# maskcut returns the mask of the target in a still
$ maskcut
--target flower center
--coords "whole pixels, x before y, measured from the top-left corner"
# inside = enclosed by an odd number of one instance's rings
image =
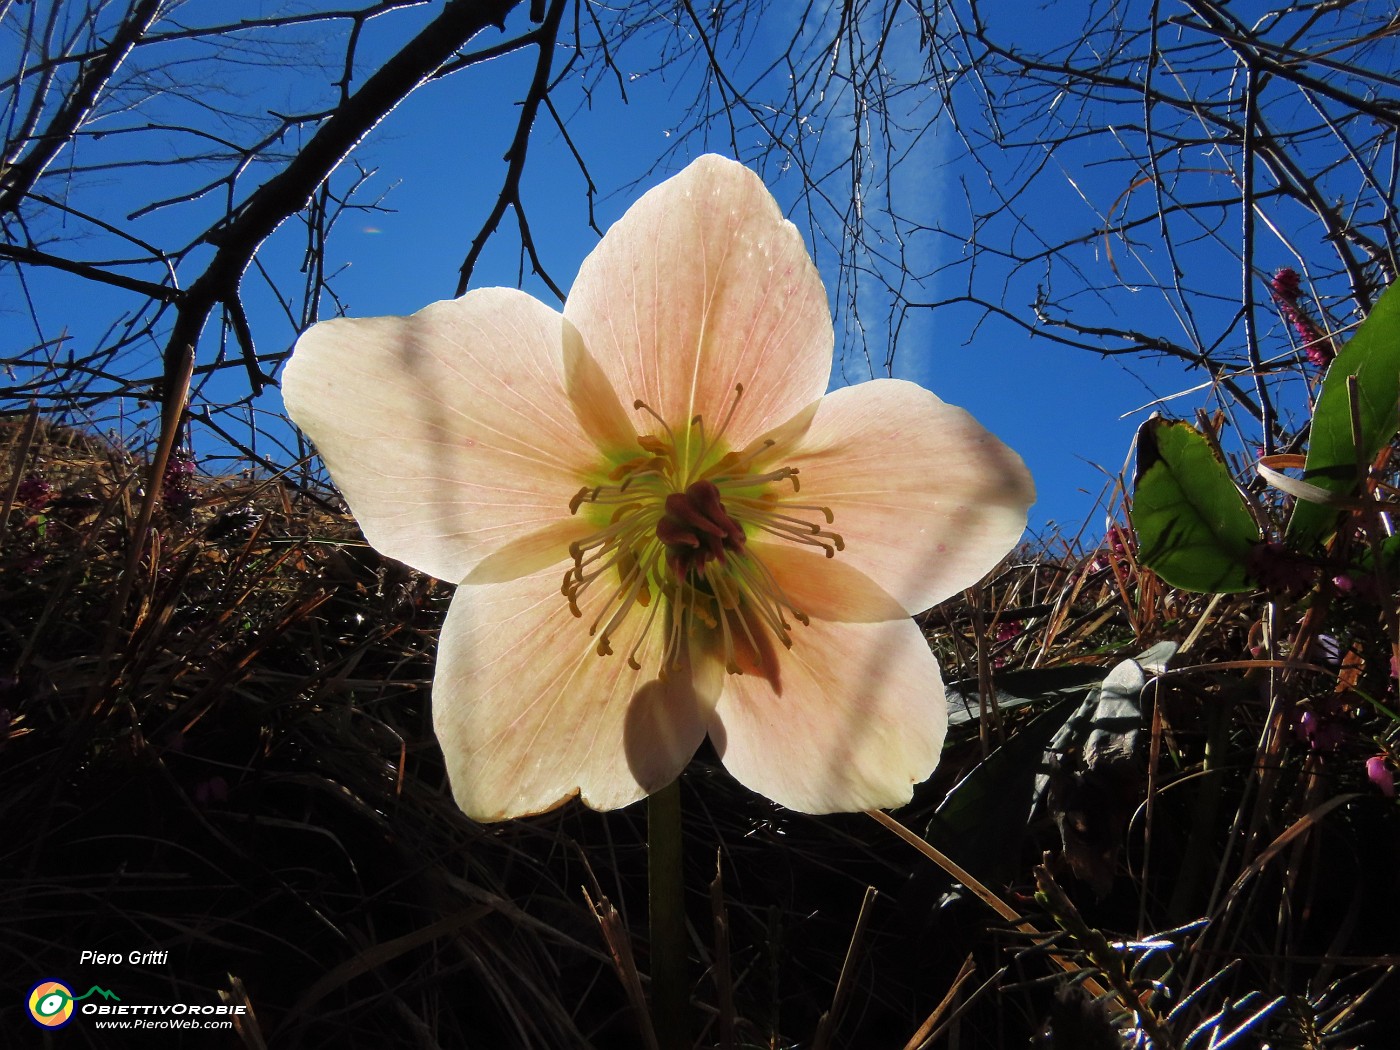
[[[818,548],[829,558],[844,547],[842,537],[826,528],[835,520],[829,508],[793,502],[799,487],[797,467],[764,468],[756,462],[771,457],[772,439],[741,452],[728,451],[722,438],[744,389],[739,385],[718,430],[707,437],[702,416],[691,420],[683,442],[656,412],[640,400],[633,405],[659,422],[661,434],[640,436],[635,451],[600,470],[601,483],[581,489],[569,503],[572,514],[588,513],[598,524],[596,532],[570,546],[574,564],[566,571],[561,589],[575,616],[583,617],[579,599],[597,583],[610,591],[589,627],[600,656],[611,655],[612,641],[630,620],[637,628],[626,659],[638,671],[636,656],[660,613],[667,635],[660,674],[679,670],[694,637],[720,650],[729,672],[775,675],[773,637],[790,649],[793,620],[804,625],[810,620],[793,602],[747,542],[758,533]],[[630,617],[634,609],[646,610],[644,617]]]
[[[711,480],[703,479],[691,484],[684,493],[672,493],[665,498],[665,513],[656,525],[655,534],[665,547],[665,558],[678,583],[684,584],[691,575],[703,576],[710,561],[714,560],[727,565],[726,551],[743,552],[745,537],[742,527],[726,512],[718,487]]]

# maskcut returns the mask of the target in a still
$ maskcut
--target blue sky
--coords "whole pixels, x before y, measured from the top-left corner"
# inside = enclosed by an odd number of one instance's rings
[[[381,168],[373,186],[390,190],[385,203],[393,211],[350,222],[332,249],[348,267],[336,281],[351,314],[405,313],[452,293],[467,245],[491,205],[505,165],[500,160],[514,127],[515,106],[533,57],[527,54],[499,60],[478,75],[430,87],[401,106],[376,132],[359,159]],[[919,382],[950,402],[964,406],[1024,456],[1038,482],[1039,502],[1032,512],[1032,527],[1059,520],[1071,534],[1086,519],[1107,479],[1095,463],[1117,474],[1140,416],[1120,421],[1119,415],[1173,389],[1178,377],[1141,377],[1093,356],[1037,343],[1007,325],[989,323],[973,335],[971,310],[949,309],[912,315],[902,334],[894,374]],[[605,230],[640,192],[699,149],[659,160],[672,147],[679,117],[676,99],[685,88],[655,75],[628,81],[626,105],[606,82],[594,94],[593,108],[581,106],[569,114],[569,129],[599,187],[597,222]],[[583,181],[554,126],[543,120],[537,125],[525,181],[525,201],[534,237],[553,278],[564,288],[597,238],[584,221]],[[519,258],[508,217],[473,278],[476,287],[517,283]],[[770,178],[770,189],[787,204],[794,196],[795,175]],[[922,189],[934,210],[946,194],[935,169]],[[847,359],[845,373],[850,382],[869,377],[857,359]],[[526,272],[525,288],[551,302],[550,292]],[[838,325],[838,337],[853,352],[853,339]],[[830,290],[837,285],[828,260],[824,270]],[[840,129],[828,126],[821,135],[840,140]],[[929,137],[930,154],[939,153],[934,135]]]
[[[1195,387],[1203,378],[1178,368],[1066,349],[963,305],[908,313],[900,333],[892,371],[969,410],[1024,457],[1037,481],[1039,501],[1030,514],[1033,531],[1053,521],[1071,536],[1087,521],[1092,534],[1103,526],[1095,504],[1110,478],[1123,467],[1144,404]],[[385,211],[349,213],[330,242],[328,265],[338,296],[352,315],[407,313],[454,292],[460,263],[497,193],[535,51],[526,49],[428,85],[392,113],[355,152],[353,162],[370,171],[359,199],[381,198]],[[686,106],[696,93],[696,65],[657,65],[664,41],[642,36],[615,52],[627,100],[612,77],[578,66],[563,77],[555,101],[598,187],[597,222],[605,230],[640,192],[708,148],[758,166],[770,145],[751,124],[732,142],[722,126],[711,136],[686,135]],[[957,295],[964,282],[965,249],[955,234],[993,199],[984,173],[969,165],[932,89],[918,87],[924,60],[913,33],[892,33],[881,58],[895,92],[890,115],[903,129],[890,139],[906,155],[892,188],[907,219],[948,232],[905,236],[910,272],[934,274],[905,288],[911,299],[933,301]],[[1133,171],[1108,159],[1068,148],[1058,152],[1026,205],[1028,222],[1046,241],[1082,239],[1064,254],[1069,264],[1116,288],[1086,319],[1169,332],[1173,323],[1158,294],[1133,283],[1162,262],[1123,248],[1112,258],[1094,231],[1123,197]],[[171,45],[161,54],[171,81],[196,87],[196,97],[154,112],[176,124],[203,104],[198,92],[234,89],[248,114],[312,110],[325,88],[337,48],[309,38],[276,47],[253,40],[243,75],[211,80],[210,54],[193,45]],[[542,115],[533,134],[523,189],[530,223],[545,266],[564,289],[598,236],[587,225],[583,178],[553,123]],[[888,296],[871,281],[854,294],[838,280],[831,243],[839,236],[831,213],[806,220],[797,204],[801,181],[769,153],[760,172],[810,240],[838,310],[837,383],[882,374]],[[127,293],[92,286],[61,274],[32,270],[25,293],[35,298],[42,322],[36,329],[10,301],[11,342],[69,334],[76,348],[133,305]],[[188,166],[178,170],[115,169],[71,186],[72,199],[107,214],[127,212],[157,192],[182,193],[211,175]],[[795,134],[816,168],[829,167],[873,127],[836,84]],[[158,244],[175,246],[218,216],[223,202],[216,196],[128,221],[131,231]],[[106,136],[83,142],[79,159],[110,161],[150,153],[156,133],[116,109],[95,124]],[[296,328],[254,271],[243,283],[260,352],[286,349]],[[734,62],[758,94],[782,90],[781,71],[766,71],[787,24],[771,18]],[[430,7],[377,20],[365,34],[359,78],[434,13]],[[520,258],[510,214],[472,277],[475,287],[517,284]],[[305,230],[293,219],[274,235],[259,256],[265,269],[293,282],[305,249]],[[982,294],[1027,317],[1036,277],[980,273]],[[877,359],[867,368],[845,301],[858,301]],[[198,0],[179,11],[186,24],[216,21],[226,6]],[[987,148],[982,159],[1012,180],[1024,159]],[[1227,309],[1240,277],[1221,270],[1222,301],[1199,309]],[[274,389],[255,407],[265,427],[281,406]],[[1175,414],[1188,416],[1207,398],[1199,391],[1172,403]],[[876,221],[870,235],[886,249],[900,232]],[[216,325],[209,326],[199,359],[209,361],[218,350]],[[208,249],[197,249],[179,270],[190,281]],[[236,186],[239,198],[267,176],[254,168]],[[523,287],[550,302],[553,296],[526,271]],[[347,163],[332,183],[343,191],[354,173]],[[241,372],[228,372],[229,397],[238,396]],[[249,129],[229,121],[229,137],[246,141]],[[1059,22],[1043,18],[1025,29],[1041,33]],[[873,200],[887,189],[877,178],[865,190]],[[522,10],[509,23],[512,34],[526,27]],[[150,419],[133,402],[130,420]],[[204,393],[218,400],[223,388],[211,385]],[[77,228],[49,233],[88,237]]]

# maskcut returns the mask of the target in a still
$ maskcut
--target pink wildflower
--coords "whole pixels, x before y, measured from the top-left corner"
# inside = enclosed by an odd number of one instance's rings
[[[1368,759],[1365,764],[1368,779],[1388,798],[1394,798],[1396,794],[1394,776],[1388,765],[1386,755],[1375,755]]]

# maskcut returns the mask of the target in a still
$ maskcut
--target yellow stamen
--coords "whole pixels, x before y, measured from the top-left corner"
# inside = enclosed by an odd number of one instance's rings
[[[595,636],[598,656],[614,655],[612,640],[625,630],[635,607],[648,609],[626,651],[629,668],[643,672],[637,656],[663,614],[665,627],[658,677],[679,672],[688,661],[694,640],[717,649],[729,673],[738,674],[758,663],[765,675],[776,675],[768,634],[787,648],[793,647],[793,624],[809,625],[809,615],[798,609],[768,567],[747,546],[747,538],[757,532],[822,551],[828,559],[845,548],[843,537],[829,528],[836,520],[831,507],[789,501],[785,482],[799,492],[798,467],[752,468],[762,454],[773,451],[775,442],[768,438],[745,454],[723,451],[723,441],[745,391],[738,383],[717,430],[707,431],[702,414],[688,421],[695,432],[683,445],[660,415],[642,400],[633,404],[660,424],[660,433],[639,436],[635,454],[618,457],[599,474],[605,481],[581,488],[568,503],[575,515],[587,508],[600,523],[596,531],[568,548],[573,561],[559,588],[575,617],[583,618],[582,603],[598,584],[605,592],[589,600],[590,636]]]

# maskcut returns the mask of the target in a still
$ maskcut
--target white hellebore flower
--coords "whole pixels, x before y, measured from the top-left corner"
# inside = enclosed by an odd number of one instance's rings
[[[562,314],[518,290],[480,289],[405,317],[326,320],[302,335],[282,378],[288,412],[315,443],[371,544],[385,554],[459,586],[442,629],[433,692],[434,720],[458,803],[468,815],[486,821],[543,812],[576,795],[594,809],[620,808],[670,783],[709,734],[727,769],[745,785],[792,809],[814,813],[899,806],[938,763],[947,721],[936,659],[911,616],[979,580],[1020,538],[1034,491],[1023,461],[966,413],[908,381],[877,380],[827,393],[834,338],[825,289],[800,237],[756,176],[735,162],[707,155],[639,199],[584,261]]]

